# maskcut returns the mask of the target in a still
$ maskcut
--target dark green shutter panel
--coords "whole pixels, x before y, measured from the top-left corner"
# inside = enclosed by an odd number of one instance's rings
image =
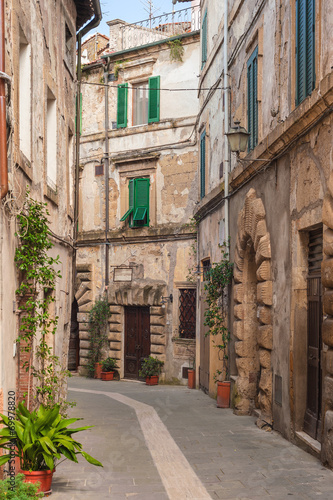
[[[135,192],[134,199],[135,203],[133,215],[133,226],[140,226],[149,225],[149,201],[150,179],[148,178],[140,178],[135,180]]]
[[[248,111],[248,131],[250,135],[248,143],[248,151],[252,150],[257,145],[258,141],[258,73],[257,67],[258,65],[258,48],[256,48],[249,59],[247,65],[247,99],[248,103],[247,107]]]
[[[202,69],[205,64],[207,60],[207,11],[206,11],[203,19],[202,26],[201,35],[202,39],[201,40],[202,60]]]
[[[149,77],[149,86],[148,107],[148,123],[159,122],[160,118],[160,75],[155,77]]]
[[[129,181],[129,208],[128,210],[120,220],[123,221],[124,221],[130,216],[134,209],[134,179],[133,179]]]
[[[201,199],[205,196],[205,192],[206,162],[206,132],[201,133],[200,146],[200,195]]]
[[[80,93],[79,110],[79,133],[81,136],[82,132],[82,93]],[[75,114],[75,131],[76,129],[76,125],[77,117]],[[76,98],[76,103],[77,101],[77,96]],[[76,111],[77,113],[77,109],[76,107]]]
[[[127,127],[127,102],[128,88],[128,84],[126,83],[118,85],[117,106],[117,128],[123,128]]]
[[[310,95],[315,86],[315,0],[296,0],[296,105],[300,104],[308,95]]]

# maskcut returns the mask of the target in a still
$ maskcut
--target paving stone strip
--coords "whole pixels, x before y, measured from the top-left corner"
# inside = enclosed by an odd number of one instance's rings
[[[151,454],[164,486],[170,500],[190,499],[203,500],[211,500],[211,497],[192,468],[156,412],[155,409],[148,405],[140,402],[118,393],[114,393],[71,388],[71,391],[82,392],[107,396],[133,408],[135,411],[145,439],[146,444]]]

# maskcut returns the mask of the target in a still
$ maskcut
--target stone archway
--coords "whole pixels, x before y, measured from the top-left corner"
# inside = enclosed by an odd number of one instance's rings
[[[234,261],[234,302],[234,334],[236,338],[235,347],[238,375],[236,383],[237,395],[235,399],[235,410],[237,414],[249,414],[254,408],[258,408],[265,419],[271,421],[272,411],[272,384],[271,353],[273,345],[272,318],[271,310],[272,302],[271,257],[270,235],[267,230],[265,209],[262,200],[258,198],[254,189],[250,189],[246,196],[244,206],[239,215],[237,224],[238,230]]]

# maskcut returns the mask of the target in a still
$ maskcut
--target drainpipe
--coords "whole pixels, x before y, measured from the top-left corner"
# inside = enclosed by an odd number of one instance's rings
[[[108,61],[104,72],[105,96],[105,155],[104,159],[105,179],[105,290],[107,291],[109,284],[109,244],[108,240],[109,222],[109,138],[108,134],[109,130],[109,102],[108,83],[109,65]]]
[[[229,130],[230,119],[229,112],[229,96],[228,65],[228,0],[224,0],[224,86],[223,94],[224,100],[224,186],[225,208],[225,240],[228,245],[229,243],[229,171],[230,157],[229,144],[227,134]]]
[[[7,139],[6,116],[6,106],[5,83],[5,79],[9,79],[5,73],[5,13],[4,4],[5,0],[0,0],[0,170],[1,192],[1,200],[5,197],[8,192],[8,177],[7,154]]]

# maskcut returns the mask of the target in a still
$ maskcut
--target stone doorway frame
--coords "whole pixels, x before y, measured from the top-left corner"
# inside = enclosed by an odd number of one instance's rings
[[[235,343],[236,363],[238,375],[236,380],[235,412],[240,415],[250,414],[255,406],[254,398],[256,398],[263,421],[272,423],[272,381],[271,352],[273,348],[272,303],[271,254],[270,236],[266,224],[266,214],[262,199],[258,198],[255,190],[251,188],[245,198],[244,206],[239,215],[237,223],[238,230],[234,260],[234,319],[233,332],[236,339]],[[250,254],[247,248],[252,245],[255,254],[256,276],[256,304],[258,327],[254,330],[244,328],[247,319],[244,311],[247,279],[246,275],[248,266],[246,260]],[[250,345],[252,350],[258,349],[259,369],[256,374],[251,371],[255,361],[253,357],[248,356]]]

